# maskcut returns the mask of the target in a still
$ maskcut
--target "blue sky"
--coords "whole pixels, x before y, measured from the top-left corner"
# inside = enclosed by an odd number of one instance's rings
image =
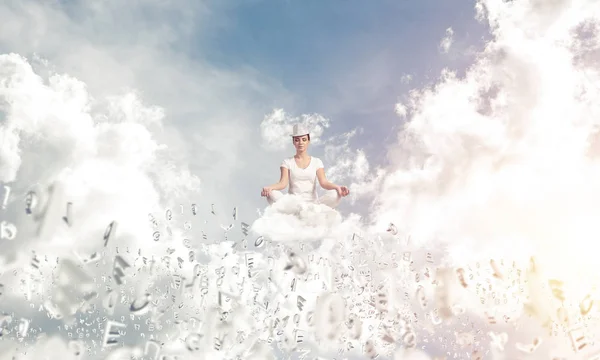
[[[458,54],[469,46],[481,48],[486,28],[475,20],[474,2],[442,2],[434,0],[410,1],[318,1],[252,1],[227,9],[217,27],[201,38],[202,46],[197,47],[210,61],[225,67],[250,66],[278,81],[294,95],[293,108],[285,109],[294,113],[319,113],[332,119],[332,133],[348,130],[358,125],[365,129],[363,144],[370,156],[382,161],[381,141],[386,141],[392,127],[400,122],[393,111],[397,99],[413,87],[420,87],[436,79],[441,69],[446,66],[460,71],[472,61],[471,57]],[[453,28],[459,49],[449,54],[441,54],[438,45],[448,27]],[[403,73],[413,75],[413,81],[407,85],[400,82]],[[286,106],[273,102],[273,106]]]

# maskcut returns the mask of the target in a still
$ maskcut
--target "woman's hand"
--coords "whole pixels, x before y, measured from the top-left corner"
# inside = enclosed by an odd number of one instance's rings
[[[336,189],[337,192],[340,197],[344,197],[348,195],[350,193],[349,189],[345,186],[338,186]]]
[[[263,187],[261,192],[261,196],[265,197],[269,196],[271,191],[272,191],[272,187],[268,186],[264,187]]]

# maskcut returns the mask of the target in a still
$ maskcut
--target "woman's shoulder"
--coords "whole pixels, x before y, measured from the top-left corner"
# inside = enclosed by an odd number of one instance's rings
[[[281,166],[288,167],[288,169],[294,160],[294,156],[290,156],[292,157],[287,157],[282,160]]]
[[[319,157],[313,156],[312,157],[312,162],[315,166],[319,167],[323,167],[323,163],[321,159]]]

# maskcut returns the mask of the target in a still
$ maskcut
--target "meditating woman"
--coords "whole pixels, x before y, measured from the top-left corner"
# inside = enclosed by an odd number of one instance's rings
[[[324,204],[332,208],[334,208],[338,206],[342,198],[349,194],[349,189],[345,186],[339,186],[328,181],[325,175],[324,166],[322,162],[319,158],[308,155],[307,151],[310,143],[310,133],[304,128],[298,125],[294,125],[292,134],[291,134],[296,151],[296,155],[283,160],[280,168],[281,172],[281,176],[279,182],[262,189],[261,196],[266,197],[270,205],[279,200],[284,194],[280,191],[287,187],[289,182],[289,189],[288,193],[300,196],[305,201],[320,204]],[[323,189],[328,190],[324,196],[319,197],[317,193],[317,181]]]

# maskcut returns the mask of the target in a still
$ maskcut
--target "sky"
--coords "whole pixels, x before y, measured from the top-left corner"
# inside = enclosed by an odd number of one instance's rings
[[[380,146],[374,146],[372,139],[385,139],[389,128],[400,125],[390,104],[413,87],[432,82],[443,67],[449,66],[461,72],[473,58],[463,50],[483,47],[486,27],[474,19],[474,6],[470,2],[442,5],[434,1],[425,1],[415,4],[390,1],[380,1],[373,4],[352,0],[341,6],[334,2],[282,2],[258,1],[241,5],[228,13],[228,22],[225,28],[213,34],[208,42],[215,49],[207,54],[208,58],[224,66],[235,67],[239,62],[277,78],[294,96],[289,111],[295,113],[320,113],[332,120],[332,132],[348,131],[361,126],[365,132],[356,141],[358,147],[368,149],[370,155],[380,161],[385,160]],[[440,52],[439,43],[448,28],[453,28],[455,48],[449,53]],[[403,77],[412,76],[412,81],[402,81]],[[365,123],[375,124],[366,128]]]
[[[0,181],[2,185],[0,299],[10,340],[1,344],[0,359],[44,359],[49,350],[69,359],[117,359],[141,352],[151,335],[163,344],[160,352],[186,358],[285,358],[296,345],[299,328],[306,332],[305,346],[324,359],[333,358],[341,346],[352,360],[376,351],[384,358],[418,360],[438,357],[512,359],[516,357],[590,359],[594,345],[575,353],[558,325],[548,331],[543,324],[567,322],[569,329],[585,322],[592,339],[599,326],[581,309],[597,296],[594,243],[600,194],[597,149],[600,29],[599,4],[591,0],[478,0],[457,2],[226,0],[64,1],[10,0],[0,3]],[[268,208],[260,188],[278,181],[280,161],[294,154],[288,133],[298,121],[312,128],[311,154],[322,159],[329,179],[352,190],[338,209],[301,205],[292,196]],[[103,349],[101,345],[109,319],[125,324],[120,347]],[[561,281],[568,299],[559,312],[548,288]],[[273,346],[267,342],[269,325],[279,329]],[[218,301],[219,290],[233,296],[225,305]],[[384,339],[382,323],[390,326],[391,344]],[[212,350],[216,336],[226,350]],[[295,302],[298,295],[306,301],[304,312]],[[90,305],[78,310],[74,298]],[[410,334],[416,334],[416,349],[410,345]],[[77,355],[76,346],[91,349]],[[354,315],[357,326],[346,325]]]

